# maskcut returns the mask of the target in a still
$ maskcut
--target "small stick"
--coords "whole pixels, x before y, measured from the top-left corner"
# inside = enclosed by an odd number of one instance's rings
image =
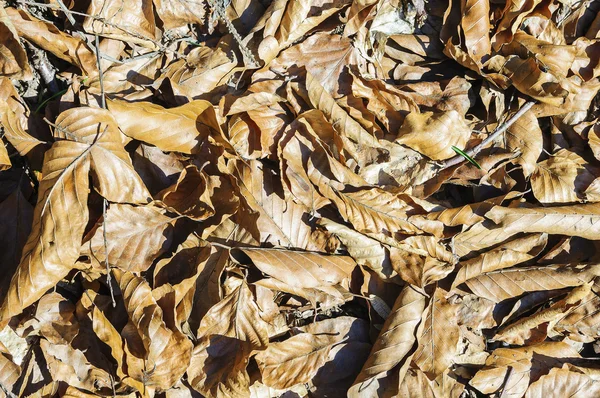
[[[103,79],[103,73],[101,65],[101,54],[99,50],[99,39],[97,33],[95,36],[95,47],[97,59],[97,64],[99,75],[99,79],[101,95],[101,107],[106,110],[106,104],[104,88]]]
[[[112,282],[111,271],[109,261],[108,245],[107,241],[106,226],[107,220],[106,213],[108,202],[106,198],[103,198],[103,220],[102,224],[103,232],[103,240],[105,256],[105,263],[107,275],[107,284],[110,291],[113,308],[117,307],[112,286]],[[95,48],[97,60],[97,64],[99,75],[99,79],[101,94],[101,107],[106,110],[106,105],[103,81],[103,74],[101,64],[101,57],[99,49],[99,41],[97,33],[95,36]]]
[[[227,29],[237,43],[244,58],[250,63],[249,67],[253,68],[259,66],[259,64],[254,57],[253,53],[250,50],[243,42],[243,39],[229,18],[226,14],[226,6],[224,0],[208,0],[209,5],[213,7],[214,11],[220,20],[225,23]]]
[[[483,149],[501,135],[532,107],[535,103],[535,101],[528,101],[511,117],[499,126],[485,139],[478,145],[464,152],[469,156],[473,158]],[[463,156],[457,155],[447,160],[440,165],[440,169],[445,169],[461,163],[466,160]]]

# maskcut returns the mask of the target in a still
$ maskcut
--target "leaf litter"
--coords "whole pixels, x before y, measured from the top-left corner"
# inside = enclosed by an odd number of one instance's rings
[[[84,2],[12,0],[0,6],[0,396],[15,397],[290,397],[564,397],[596,397],[600,390],[600,245],[600,23],[598,2],[439,1],[397,0],[268,1],[92,0]]]

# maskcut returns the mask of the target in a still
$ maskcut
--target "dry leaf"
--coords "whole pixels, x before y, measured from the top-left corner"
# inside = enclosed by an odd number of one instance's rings
[[[428,112],[424,113],[418,113],[412,112],[407,115],[404,122],[401,127],[396,142],[407,146],[434,160],[442,160],[450,158],[456,154],[452,147],[453,146],[463,150],[471,134],[471,131],[463,116],[453,110],[441,113]]]

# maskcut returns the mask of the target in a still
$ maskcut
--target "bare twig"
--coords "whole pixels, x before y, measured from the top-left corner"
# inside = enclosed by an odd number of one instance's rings
[[[34,67],[38,72],[48,89],[52,94],[58,93],[59,89],[56,79],[54,67],[50,63],[45,52],[41,49],[33,45],[28,46],[32,50],[32,55],[31,59]]]
[[[7,397],[12,398],[17,398],[17,397],[11,390],[6,387],[1,383],[0,384],[0,390],[2,390]]]
[[[105,256],[105,263],[107,275],[107,284],[110,291],[113,308],[117,307],[112,286],[111,271],[109,261],[108,244],[106,230],[107,219],[106,212],[108,202],[106,198],[103,198],[103,220],[102,224],[103,232],[103,240]],[[97,65],[99,74],[99,79],[101,95],[101,107],[106,110],[106,104],[103,80],[103,73],[101,65],[101,54],[99,48],[99,39],[96,33],[94,42],[97,61]]]
[[[95,49],[97,61],[97,65],[99,74],[99,79],[101,95],[101,107],[106,110],[106,104],[104,88],[103,79],[103,73],[101,65],[101,54],[99,48],[99,39],[97,33],[95,36]]]
[[[65,15],[73,27],[74,26],[76,25],[76,22],[72,14],[68,12],[70,11],[65,5],[62,0],[57,0],[57,2],[61,9],[65,14]]]
[[[475,157],[478,153],[502,134],[530,109],[535,103],[535,101],[528,101],[511,117],[499,126],[485,139],[478,145],[464,152],[471,157]],[[441,169],[445,169],[461,163],[467,159],[461,155],[457,155],[452,158],[444,162],[440,165]]]
[[[247,60],[250,65],[247,66],[251,67],[255,67],[259,66],[259,64],[254,57],[253,53],[250,50],[243,42],[243,39],[229,18],[226,14],[226,5],[224,4],[224,0],[208,0],[208,2],[213,9],[215,13],[225,24],[229,33],[233,36],[234,40],[236,41],[245,60]]]

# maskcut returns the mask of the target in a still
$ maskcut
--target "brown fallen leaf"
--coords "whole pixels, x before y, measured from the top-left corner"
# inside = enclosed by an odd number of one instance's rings
[[[163,390],[170,388],[182,377],[189,365],[192,353],[193,343],[174,325],[169,325],[168,311],[160,307],[153,296],[153,292],[145,280],[129,272],[115,269],[113,273],[122,293],[124,302],[130,321],[141,339],[143,346],[143,356],[127,364],[130,376],[148,386]],[[131,364],[140,361],[143,368],[130,368]]]
[[[585,191],[595,178],[594,174],[589,170],[584,159],[575,153],[565,150],[561,150],[547,160],[539,163],[531,176],[532,191],[538,200],[542,203],[558,203],[581,202]]]
[[[57,57],[62,59],[80,68],[83,74],[90,76],[97,74],[97,63],[95,54],[88,46],[85,42],[61,31],[49,22],[38,19],[21,9],[17,10],[9,7],[5,11],[19,35],[51,53]]]
[[[102,220],[102,225],[98,225],[82,248],[82,254],[89,256],[93,264],[103,267],[106,260],[110,266],[117,267],[125,271],[134,272],[141,272],[147,270],[158,256],[165,252],[172,236],[173,224],[176,219],[167,216],[161,208],[156,206],[138,207],[122,204],[112,204],[106,212],[106,218]]]
[[[598,205],[594,204],[582,204],[584,205],[564,206],[560,206],[544,208],[508,208],[496,206],[486,213],[485,217],[493,221],[504,233],[513,234],[521,232],[545,232],[549,234],[561,234],[571,236],[579,236],[585,238],[594,240],[598,238],[600,231],[600,218],[598,215]]]
[[[215,211],[212,205],[211,198],[212,193],[208,186],[207,175],[201,171],[194,165],[190,165],[183,170],[176,184],[159,192],[155,197],[167,206],[168,209],[175,210],[176,213],[186,216],[197,221],[203,220],[215,214]]]
[[[582,285],[596,277],[600,271],[600,264],[572,264],[570,265],[562,265],[538,266],[519,268],[512,268],[486,273],[467,280],[465,283],[473,293],[496,302],[518,296],[528,291],[549,290]]]
[[[25,50],[19,41],[19,37],[16,29],[8,15],[5,8],[0,9],[0,36],[2,39],[0,42],[0,53],[2,56],[0,59],[0,75],[9,76],[12,78],[20,78],[26,80],[31,79],[31,71]]]
[[[455,151],[451,148],[454,146],[461,150],[465,149],[465,146],[471,134],[471,130],[462,115],[452,109],[451,111],[439,113],[430,112],[422,113],[409,113],[406,117],[404,122],[398,133],[397,142],[413,149],[434,160],[443,160],[448,159],[456,155]]]
[[[243,280],[232,293],[210,309],[203,319],[198,330],[198,343],[194,349],[190,366],[187,373],[191,386],[196,390],[209,397],[234,396],[246,396],[249,386],[249,377],[246,370],[249,358],[256,351],[264,350],[268,346],[267,325],[259,316],[259,311],[249,286]]]
[[[130,103],[120,100],[110,100],[106,104],[125,134],[132,138],[154,145],[164,151],[175,151],[190,154],[198,151],[204,140],[208,138],[214,131],[221,132],[212,106],[208,101],[197,100],[176,108],[168,109],[148,102]]]
[[[423,326],[423,332],[418,338],[418,347],[412,359],[413,362],[432,380],[444,372],[451,364],[456,354],[459,335],[459,330],[458,325],[455,321],[457,308],[448,302],[444,296],[448,293],[438,286],[431,299],[424,315]]]
[[[422,318],[422,314],[425,309],[427,300],[424,295],[408,284],[402,291],[398,297],[390,315],[386,320],[366,362],[347,395],[359,397],[365,391],[376,392],[378,387],[378,380],[386,377],[392,369],[403,361],[406,357],[410,356],[419,335],[418,328]],[[401,380],[407,370],[401,372]]]
[[[566,364],[561,368],[552,368],[549,373],[530,385],[525,394],[526,398],[543,397],[559,397],[563,396],[592,397],[596,397],[600,392],[600,383],[595,379],[589,375],[575,367],[570,367]]]

